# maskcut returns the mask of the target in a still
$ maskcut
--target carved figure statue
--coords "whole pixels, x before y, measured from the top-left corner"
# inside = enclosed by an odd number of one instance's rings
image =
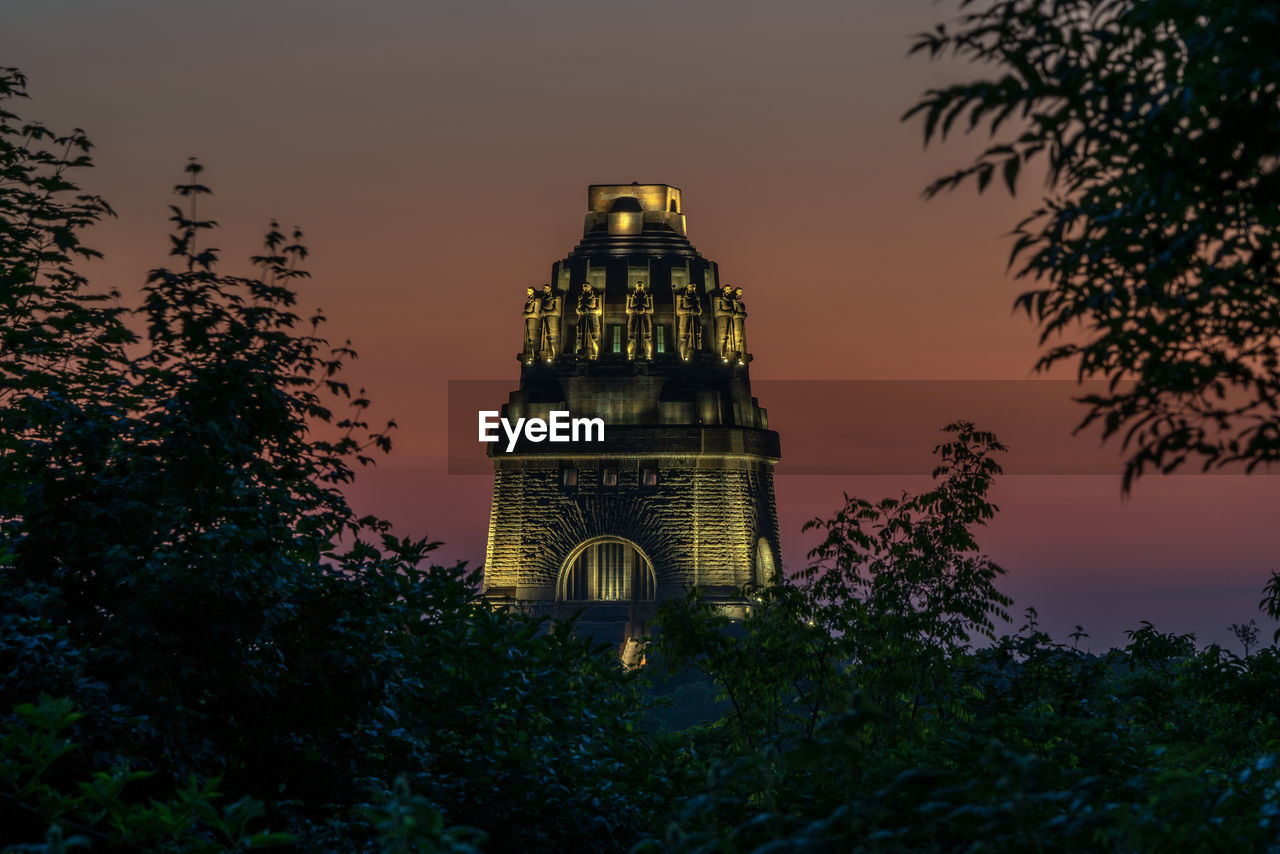
[[[690,359],[691,353],[701,349],[701,322],[702,306],[695,284],[690,281],[683,292],[677,295],[676,301],[677,327],[680,357],[686,361]]]
[[[526,301],[524,306],[523,315],[525,326],[525,336],[522,357],[526,364],[532,363],[536,359],[541,348],[540,336],[541,332],[541,298],[537,296],[534,288],[530,287],[526,289]]]
[[[545,284],[542,289],[540,297],[540,309],[542,346],[547,362],[553,361],[558,357],[560,342],[560,323],[562,311],[562,298],[554,293],[550,284]]]
[[[577,317],[577,330],[578,352],[593,360],[598,358],[601,333],[601,319],[603,312],[603,305],[598,294],[591,286],[589,282],[584,281],[582,292],[579,297],[576,311]]]
[[[738,287],[733,290],[734,305],[733,326],[736,348],[738,352],[738,361],[745,364],[748,357],[745,341],[745,321],[747,314],[742,298],[743,289]]]
[[[719,353],[722,359],[727,362],[737,360],[739,348],[736,338],[734,318],[736,307],[733,288],[727,284],[712,298],[713,312],[715,319]]]
[[[625,309],[628,320],[628,340],[627,353],[629,359],[634,359],[639,344],[643,345],[646,359],[652,359],[653,346],[652,327],[652,317],[654,310],[653,297],[647,290],[643,281],[637,281],[634,290],[628,295]]]

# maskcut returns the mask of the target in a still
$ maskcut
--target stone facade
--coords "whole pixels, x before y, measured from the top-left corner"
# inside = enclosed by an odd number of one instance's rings
[[[489,446],[496,475],[485,567],[486,596],[492,601],[562,617],[582,609],[581,626],[598,637],[621,643],[644,632],[656,602],[698,586],[707,598],[731,610],[745,607],[737,588],[766,580],[781,563],[772,471],[781,454],[778,434],[768,429],[767,413],[751,395],[747,353],[727,358],[719,351],[710,300],[721,287],[716,265],[701,256],[687,240],[681,191],[668,185],[592,185],[582,242],[552,269],[550,293],[560,296],[559,349],[520,353],[521,382],[501,411],[507,419],[546,417],[555,410],[605,420],[605,442],[539,443],[522,440],[508,453],[504,442]],[[628,357],[626,298],[640,281],[652,296],[652,358],[638,345]],[[594,357],[577,345],[575,304],[586,281],[602,300],[599,353]],[[682,359],[677,342],[676,302],[691,282],[702,305],[700,344]],[[581,598],[586,582],[575,573],[591,573],[591,588],[613,592]],[[512,340],[518,340],[514,306],[521,298],[513,297]]]

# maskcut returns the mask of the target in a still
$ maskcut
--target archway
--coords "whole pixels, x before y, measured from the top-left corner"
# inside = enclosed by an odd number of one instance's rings
[[[607,536],[588,540],[576,548],[565,563],[557,585],[557,600],[564,602],[652,602],[656,595],[656,577],[651,563],[637,545],[623,538]]]

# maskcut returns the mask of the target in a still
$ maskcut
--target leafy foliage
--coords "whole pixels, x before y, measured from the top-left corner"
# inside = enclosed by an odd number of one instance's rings
[[[846,496],[845,506],[828,520],[814,519],[805,527],[825,530],[826,537],[809,555],[816,562],[795,580],[780,578],[772,586],[741,591],[750,608],[740,623],[700,599],[695,590],[684,602],[664,604],[659,615],[661,656],[677,667],[696,666],[719,686],[730,707],[734,745],[773,745],[794,732],[811,736],[827,712],[850,702],[850,677],[869,704],[914,718],[924,704],[954,703],[956,687],[947,683],[948,663],[967,649],[972,635],[993,637],[995,619],[1011,601],[997,590],[993,580],[1003,571],[978,552],[972,529],[991,519],[997,509],[985,497],[999,467],[992,454],[1004,450],[994,436],[962,421],[945,428],[955,439],[937,447],[936,487],[927,492],[874,503]]]
[[[72,263],[93,253],[79,245],[76,231],[110,210],[93,197],[76,197],[66,172],[90,165],[81,133],[62,139],[5,111],[0,131],[8,171],[0,188],[7,311],[2,362],[0,537],[1,710],[15,709],[15,724],[42,694],[79,709],[73,749],[47,759],[66,780],[110,781],[120,826],[104,837],[67,787],[52,794],[23,781],[22,774],[44,775],[16,741],[6,742],[4,760],[18,762],[18,778],[3,794],[5,841],[34,846],[73,825],[89,842],[145,847],[153,837],[131,823],[136,804],[213,801],[215,781],[242,814],[253,803],[309,850],[357,850],[383,842],[395,849],[468,848],[484,837],[502,851],[544,850],[552,840],[594,850],[618,850],[646,824],[652,797],[670,787],[642,721],[645,703],[616,661],[564,626],[549,634],[538,622],[486,607],[464,567],[424,567],[435,542],[397,538],[384,521],[354,513],[341,490],[391,439],[364,418],[369,402],[342,377],[352,351],[319,336],[320,316],[305,320],[293,311],[307,249],[272,223],[252,277],[223,274],[200,208],[209,193],[193,160],[173,206],[172,265],[151,271],[136,318],[144,334],[129,333],[127,312],[91,291]],[[196,850],[217,816],[203,805],[168,822],[177,850]],[[11,71],[0,90],[0,104],[21,95],[22,77]]]
[[[1278,659],[1275,646],[1243,659],[1214,646],[1199,651],[1192,636],[1165,633],[1144,621],[1125,648],[1099,656],[1079,651],[1080,627],[1071,646],[1056,643],[1040,629],[1032,608],[1017,632],[996,637],[996,622],[1011,602],[993,586],[1001,570],[980,554],[973,535],[997,510],[985,497],[998,471],[996,438],[963,422],[948,426],[952,440],[939,446],[934,489],[876,503],[849,497],[833,517],[809,524],[826,534],[807,573],[769,588],[742,591],[755,605],[739,623],[694,596],[661,609],[657,662],[700,671],[728,700],[721,721],[689,731],[710,772],[698,793],[679,802],[638,851],[888,851],[1269,850],[1279,844],[1280,775],[1276,768],[1280,712],[1273,699]]]
[[[825,531],[826,537],[809,556],[817,562],[801,575],[817,621],[827,633],[843,637],[847,652],[866,672],[864,686],[882,708],[904,694],[916,694],[912,702],[945,702],[952,689],[938,681],[926,695],[919,693],[921,673],[941,677],[947,659],[964,651],[973,637],[994,637],[994,619],[1004,619],[1011,600],[996,589],[994,580],[1005,571],[979,552],[974,533],[998,511],[986,495],[1000,468],[993,455],[1005,450],[992,433],[977,430],[971,422],[957,422],[944,428],[955,438],[933,450],[940,460],[932,475],[938,482],[929,492],[874,503],[846,496],[845,505],[829,520],[812,519],[806,527]]]
[[[70,785],[58,775],[57,763],[77,748],[65,734],[81,717],[67,700],[54,700],[45,696],[36,704],[21,704],[14,710],[19,722],[10,724],[0,740],[0,793],[6,800],[29,808],[31,812],[7,811],[6,831],[16,834],[38,816],[41,824],[48,822],[43,844],[28,844],[4,850],[56,852],[91,848],[96,842],[111,847],[151,848],[187,852],[240,851],[285,845],[293,840],[286,834],[248,830],[263,815],[263,804],[250,798],[241,799],[219,810],[214,802],[221,798],[217,779],[202,782],[193,777],[162,802],[153,797],[146,801],[130,797],[138,782],[153,776],[152,772],[133,771],[126,764],[93,773],[91,779]]]
[[[1273,850],[1279,843],[1280,778],[1276,750],[1280,725],[1273,693],[1280,660],[1274,647],[1243,660],[1215,646],[1199,651],[1189,637],[1162,633],[1149,624],[1133,632],[1130,647],[1098,656],[1053,641],[1041,631],[1030,608],[1019,632],[998,638],[992,645],[953,656],[946,664],[949,684],[969,687],[949,709],[929,704],[907,722],[900,708],[883,710],[871,705],[859,688],[866,671],[853,666],[842,681],[856,692],[826,706],[812,731],[796,729],[760,749],[739,748],[726,754],[711,734],[704,735],[707,756],[719,756],[700,794],[681,801],[638,851],[888,851]],[[792,664],[800,668],[809,651],[799,649]]]
[[[1280,223],[1280,163],[1273,143],[1280,130],[1280,61],[1272,47],[1280,33],[1280,5],[1272,0],[1224,0],[1210,4],[1175,0],[999,0],[919,36],[913,50],[968,60],[992,70],[989,76],[928,92],[906,115],[922,117],[926,143],[944,139],[953,128],[988,130],[993,140],[971,165],[930,184],[926,196],[973,181],[981,192],[998,174],[1012,194],[1029,162],[1044,161],[1048,191],[1040,206],[1018,225],[1010,265],[1038,284],[1016,301],[1041,327],[1041,344],[1065,336],[1043,352],[1037,367],[1072,362],[1080,376],[1109,379],[1109,393],[1087,396],[1085,424],[1100,421],[1106,436],[1121,434],[1128,453],[1123,486],[1148,470],[1170,471],[1189,461],[1208,467],[1243,462],[1250,471],[1280,458],[1280,350],[1275,331],[1280,322],[1280,253],[1272,237]]]

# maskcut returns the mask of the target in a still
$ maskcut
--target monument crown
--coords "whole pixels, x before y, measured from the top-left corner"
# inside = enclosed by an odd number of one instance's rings
[[[630,184],[593,184],[588,187],[588,210],[595,212],[608,212],[616,200],[624,198],[635,199],[644,211],[681,212],[681,189],[665,184],[641,184],[634,182]]]
[[[679,188],[665,184],[642,184],[635,182],[629,184],[593,184],[588,187],[588,210],[584,223],[584,238],[603,226],[612,235],[638,235],[647,230],[669,229],[682,237],[687,236],[682,203],[682,192]]]

